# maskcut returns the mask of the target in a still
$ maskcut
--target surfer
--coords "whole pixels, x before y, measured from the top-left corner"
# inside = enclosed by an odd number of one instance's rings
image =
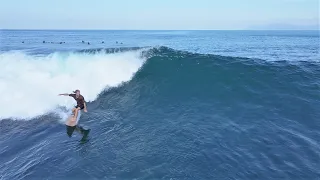
[[[84,97],[80,94],[80,90],[76,90],[75,89],[74,94],[70,94],[66,93],[62,94],[58,94],[61,96],[68,96],[72,97],[76,100],[77,104],[72,110],[73,116],[74,114],[74,118],[76,121],[78,114],[78,113],[80,110],[84,110],[82,111],[87,112],[87,110],[86,105]]]
[[[78,122],[80,117],[79,113],[80,113],[82,109],[84,112],[88,112],[87,111],[86,105],[84,97],[80,94],[80,90],[76,90],[75,89],[74,94],[67,94],[69,93],[61,94],[58,95],[62,96],[68,96],[72,97],[76,100],[77,104],[72,110],[72,114],[68,119],[66,123],[67,133],[70,138],[75,130],[79,132],[79,133],[83,135],[81,141],[85,141],[90,131],[90,129],[87,129],[87,130],[82,127],[78,125]]]

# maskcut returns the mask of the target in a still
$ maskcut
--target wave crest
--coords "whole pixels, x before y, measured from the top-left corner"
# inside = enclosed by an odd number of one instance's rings
[[[101,91],[108,87],[112,87],[117,86],[123,82],[130,80],[134,74],[142,66],[146,59],[142,54],[142,49],[134,50],[110,54],[103,52],[90,53],[86,52],[76,53],[72,52],[64,53],[60,52],[42,56],[30,55],[20,51],[0,53],[0,108],[0,119],[10,118],[21,119],[27,119],[47,113],[59,106],[70,108],[74,105],[74,101],[70,98],[58,97],[57,94],[70,92],[75,89],[80,89],[87,101],[91,101],[95,100]]]

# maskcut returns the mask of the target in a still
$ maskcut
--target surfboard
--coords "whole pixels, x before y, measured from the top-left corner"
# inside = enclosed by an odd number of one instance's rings
[[[68,126],[71,126],[72,127],[77,125],[79,121],[81,114],[81,110],[79,110],[78,113],[78,115],[76,119],[75,120],[74,114],[71,114],[68,118],[65,124]]]

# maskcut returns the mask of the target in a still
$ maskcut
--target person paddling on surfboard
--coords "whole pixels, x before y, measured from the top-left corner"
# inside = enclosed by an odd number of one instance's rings
[[[82,111],[87,112],[86,104],[85,101],[84,97],[80,94],[80,90],[76,90],[72,92],[74,92],[74,94],[70,94],[66,93],[62,94],[58,94],[61,96],[68,96],[72,97],[76,100],[77,104],[72,110],[72,111],[74,115],[74,120],[76,120],[78,115],[79,110],[84,110]]]

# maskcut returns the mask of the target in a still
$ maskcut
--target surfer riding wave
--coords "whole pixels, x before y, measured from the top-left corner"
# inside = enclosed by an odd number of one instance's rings
[[[80,94],[80,90],[75,90],[73,94],[66,93],[62,94],[59,94],[59,96],[68,96],[72,97],[76,100],[77,104],[72,110],[73,117],[72,120],[75,121],[77,120],[81,109],[82,110],[85,112],[87,112],[87,109],[84,97]]]
[[[75,130],[79,132],[79,133],[83,135],[81,141],[85,141],[90,131],[90,129],[87,129],[87,130],[80,126],[78,126],[78,122],[80,117],[81,110],[85,111],[83,112],[87,112],[87,110],[86,105],[84,97],[80,94],[80,90],[76,90],[75,89],[74,94],[63,93],[65,94],[58,94],[61,96],[68,96],[72,97],[76,100],[77,104],[72,110],[72,115],[67,119],[66,123],[67,133],[70,138]]]

